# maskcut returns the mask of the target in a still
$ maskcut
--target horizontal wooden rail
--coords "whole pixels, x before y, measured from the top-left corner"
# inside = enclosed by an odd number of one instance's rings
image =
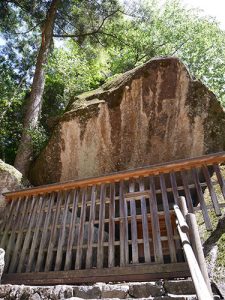
[[[194,167],[199,167],[203,165],[211,165],[215,163],[221,163],[225,162],[225,152],[219,152],[221,153],[211,154],[199,157],[179,160],[167,163],[153,165],[151,166],[114,173],[104,176],[97,177],[91,178],[87,178],[80,180],[63,182],[63,183],[52,184],[39,187],[12,192],[6,193],[4,195],[8,201],[20,197],[24,197],[32,195],[38,195],[48,193],[55,191],[74,189],[75,188],[105,183],[116,182],[122,180],[127,180],[130,178],[134,178],[143,177],[151,175],[156,175],[160,174],[165,173],[175,172],[183,170],[188,170]]]

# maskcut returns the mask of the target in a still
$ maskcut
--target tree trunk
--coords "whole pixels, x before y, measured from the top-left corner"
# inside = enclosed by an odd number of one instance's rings
[[[45,83],[45,75],[44,68],[47,61],[48,56],[50,49],[53,36],[53,32],[55,19],[58,5],[60,0],[52,0],[51,4],[47,13],[43,28],[42,29],[42,40],[40,48],[38,54],[36,65],[35,72],[31,89],[31,94],[28,103],[23,125],[23,130],[21,139],[14,164],[14,166],[25,176],[27,176],[32,159],[33,150],[31,137],[30,132],[37,126],[42,107],[42,99]]]

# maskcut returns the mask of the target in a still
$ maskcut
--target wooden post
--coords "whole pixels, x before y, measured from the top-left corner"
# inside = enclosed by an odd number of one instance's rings
[[[188,224],[187,224],[185,219],[181,211],[177,205],[175,203],[174,208],[174,209],[178,222],[178,223],[182,231],[188,233],[189,231],[189,229]]]
[[[204,255],[200,238],[199,234],[198,227],[195,214],[191,213],[188,213],[186,217],[186,220],[190,229],[189,233],[192,246],[201,271],[206,283],[209,290],[212,296],[212,293],[210,281],[208,275],[207,267]]]
[[[187,214],[188,214],[188,210],[186,200],[184,196],[182,196],[178,198],[178,205],[184,217],[185,219]]]
[[[199,300],[212,300],[213,298],[209,291],[203,276],[200,269],[194,253],[189,240],[187,234],[182,231],[180,227],[181,226],[178,226],[178,230],[181,240],[185,254],[189,267],[193,281],[196,290],[197,296]]]

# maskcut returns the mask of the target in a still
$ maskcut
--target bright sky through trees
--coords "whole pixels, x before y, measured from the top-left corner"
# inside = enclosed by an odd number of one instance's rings
[[[225,30],[225,13],[224,15],[225,9],[225,1],[223,0],[182,0],[180,1],[184,4],[189,8],[199,8],[203,10],[204,11],[203,13],[204,15],[208,15],[216,18],[216,20],[220,23],[220,27],[224,30]]]

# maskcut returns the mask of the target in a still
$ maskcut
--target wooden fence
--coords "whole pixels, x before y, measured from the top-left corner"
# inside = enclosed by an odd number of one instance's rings
[[[209,211],[214,210],[217,216],[221,215],[221,208],[224,207],[225,189],[224,179],[221,170],[220,163],[225,162],[225,152],[197,158],[117,173],[105,176],[39,187],[5,194],[8,201],[0,231],[0,246],[6,250],[6,264],[3,282],[8,283],[47,284],[104,281],[137,280],[148,280],[171,277],[182,277],[190,273],[184,258],[179,236],[177,232],[173,207],[179,196],[185,195],[189,212],[201,210],[207,230],[212,228]],[[204,192],[207,188],[207,201]]]

